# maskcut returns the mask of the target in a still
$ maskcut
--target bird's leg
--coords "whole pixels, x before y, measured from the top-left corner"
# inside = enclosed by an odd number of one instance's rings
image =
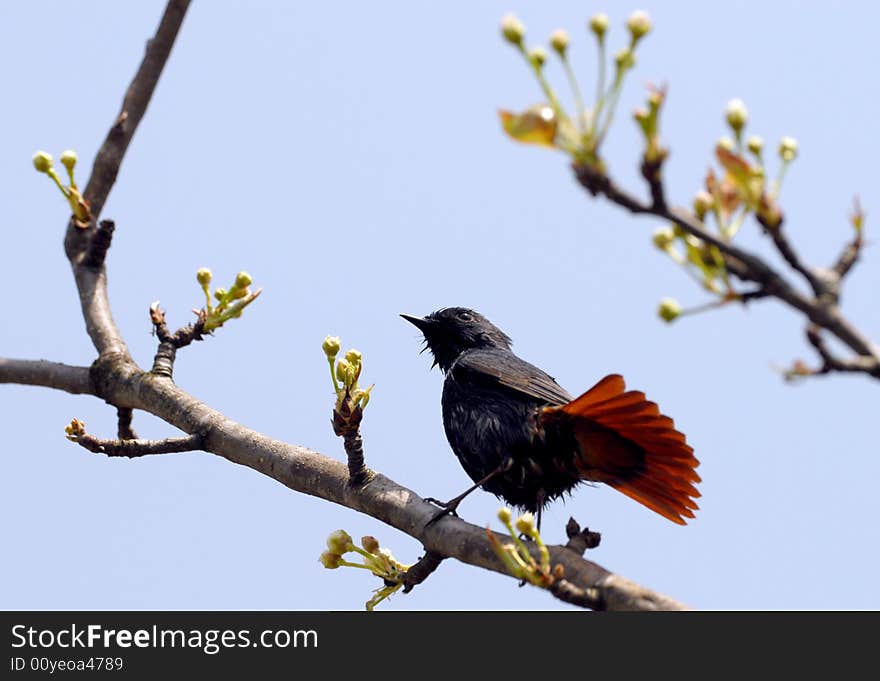
[[[546,496],[546,491],[541,487],[538,491],[536,503],[537,503],[537,511],[536,526],[538,533],[540,533],[541,527],[543,508],[545,504]]]
[[[429,520],[425,527],[429,526],[445,515],[457,515],[456,511],[459,504],[471,493],[496,476],[509,470],[513,464],[513,459],[509,457],[505,457],[499,466],[479,481],[459,495],[448,501],[444,502],[431,497],[425,498],[425,501],[441,507],[441,511]]]

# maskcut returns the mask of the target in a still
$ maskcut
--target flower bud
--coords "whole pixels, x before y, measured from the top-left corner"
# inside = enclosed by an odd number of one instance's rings
[[[665,298],[660,301],[658,309],[658,314],[660,318],[669,323],[676,319],[681,313],[681,307],[677,300],[670,298]]]
[[[798,151],[798,144],[796,139],[787,136],[780,139],[779,150],[779,154],[783,161],[790,162],[796,158]]]
[[[512,519],[512,512],[510,508],[506,507],[501,507],[498,512],[497,515],[500,521],[506,525],[510,523]]]
[[[535,47],[529,50],[528,57],[530,62],[539,69],[545,64],[547,57],[547,53],[545,49],[541,47]]]
[[[748,112],[744,103],[741,99],[735,98],[728,102],[725,113],[726,120],[728,124],[735,133],[740,133],[746,124],[748,117]]]
[[[227,296],[228,292],[225,288],[220,287],[216,289],[214,293],[214,297],[219,301],[221,301]]]
[[[660,227],[655,230],[653,234],[653,242],[656,247],[661,250],[666,250],[675,242],[675,235],[671,227]]]
[[[615,63],[618,70],[624,70],[634,67],[636,62],[634,53],[631,48],[626,48],[619,51],[615,56]]]
[[[706,213],[714,206],[714,197],[705,190],[700,190],[695,195],[693,201],[693,208],[695,213],[700,220],[704,218]]]
[[[354,368],[348,360],[344,359],[340,359],[337,363],[336,368],[336,376],[339,381],[346,385],[348,385],[353,382],[354,372]]]
[[[326,569],[336,569],[340,567],[341,557],[340,555],[329,551],[325,551],[320,556],[319,561]]]
[[[502,35],[505,39],[512,44],[517,45],[521,45],[525,35],[525,27],[519,19],[514,14],[510,13],[502,17],[501,26]]]
[[[651,126],[652,118],[650,112],[645,107],[639,107],[633,111],[633,117],[645,135],[650,136],[651,132]]]
[[[536,532],[535,521],[533,514],[529,512],[526,512],[516,520],[515,526],[518,531],[531,537]]]
[[[634,44],[648,33],[649,33],[652,27],[649,15],[645,11],[639,10],[631,14],[627,22],[627,27],[629,30]]]
[[[242,271],[237,274],[235,281],[235,286],[238,288],[245,289],[253,283],[251,275],[245,271]]]
[[[760,156],[762,152],[764,143],[763,139],[760,136],[754,135],[749,137],[747,141],[747,148],[756,156]]]
[[[85,422],[75,418],[65,427],[65,433],[70,439],[85,434]]]
[[[555,31],[551,34],[550,43],[552,48],[562,57],[564,57],[570,42],[569,34],[565,30],[560,28]]]
[[[197,272],[197,280],[200,285],[204,286],[208,286],[212,279],[212,271],[208,268],[200,268]]]
[[[340,529],[333,532],[327,537],[327,546],[330,552],[340,556],[349,551],[353,544],[351,536],[345,531]]]
[[[324,340],[322,344],[322,349],[326,356],[331,359],[335,358],[341,348],[341,341],[339,337],[328,336]]]
[[[358,364],[362,362],[362,353],[355,349],[349,349],[345,354],[345,359],[354,365]]]
[[[73,150],[65,150],[60,157],[60,160],[69,173],[72,173],[77,161],[77,153]]]
[[[380,546],[378,541],[375,537],[367,535],[369,536],[363,536],[361,540],[361,544],[364,550],[370,553],[378,553]]]
[[[53,165],[53,159],[51,155],[43,151],[39,151],[32,157],[33,165],[37,171],[43,173],[48,173],[51,169]]]
[[[735,151],[736,145],[734,140],[726,136],[721,136],[717,142],[717,146],[731,152]]]
[[[610,23],[607,15],[603,13],[598,13],[591,18],[589,24],[590,29],[600,41],[602,41]]]

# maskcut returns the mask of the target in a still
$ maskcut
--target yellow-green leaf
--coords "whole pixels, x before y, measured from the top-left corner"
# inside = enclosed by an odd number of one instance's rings
[[[516,141],[543,146],[554,147],[558,124],[553,109],[547,104],[534,106],[519,114],[504,110],[499,111],[502,126],[505,132]]]

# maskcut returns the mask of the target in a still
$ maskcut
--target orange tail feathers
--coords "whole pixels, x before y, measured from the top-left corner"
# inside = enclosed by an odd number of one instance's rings
[[[698,507],[694,500],[701,495],[693,484],[701,481],[695,470],[699,464],[683,433],[675,430],[673,420],[661,414],[657,405],[647,400],[643,392],[626,391],[624,379],[619,375],[608,375],[584,394],[567,404],[545,409],[545,418],[568,422],[581,449],[575,464],[583,479],[605,483],[675,523],[684,525]]]

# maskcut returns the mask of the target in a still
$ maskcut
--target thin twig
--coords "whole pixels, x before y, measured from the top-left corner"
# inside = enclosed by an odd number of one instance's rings
[[[160,341],[151,371],[152,374],[169,378],[173,378],[173,369],[177,350],[190,344],[195,341],[200,341],[204,339],[204,326],[206,319],[202,310],[196,322],[182,327],[172,334],[167,326],[164,313],[159,306],[159,302],[157,301],[150,305],[150,317],[154,328],[154,332]]]
[[[82,262],[83,267],[100,268],[104,264],[112,239],[115,229],[115,223],[111,220],[101,220],[89,244],[88,252]]]
[[[803,262],[791,243],[783,227],[784,221],[774,225],[767,224],[759,215],[755,218],[763,228],[764,233],[770,236],[777,250],[791,268],[801,274],[810,286],[817,298],[824,296],[827,292],[827,283],[818,273]]]
[[[586,526],[582,529],[574,518],[571,516],[565,528],[568,541],[565,546],[579,555],[584,555],[586,550],[598,547],[601,541],[601,535],[599,532],[591,531]]]
[[[134,458],[151,455],[197,451],[203,449],[201,436],[197,434],[181,437],[158,440],[144,440],[132,439],[102,440],[86,433],[77,436],[72,440],[91,452],[103,454],[109,457],[121,457]]]
[[[860,255],[863,242],[861,234],[857,234],[855,238],[844,248],[832,269],[840,280],[846,277],[857,262]]]
[[[414,564],[407,571],[404,580],[404,584],[403,593],[409,593],[416,586],[424,582],[439,566],[445,557],[437,552],[426,550],[425,554]]]
[[[580,588],[565,579],[558,579],[549,587],[549,591],[558,599],[576,606],[597,611],[602,611],[607,609],[602,597],[601,591],[596,588]]]
[[[817,374],[825,374],[833,372],[856,373],[866,373],[880,379],[880,362],[868,357],[856,357],[849,359],[842,359],[833,354],[822,336],[820,328],[814,324],[808,324],[806,331],[806,336],[808,341],[824,361],[821,368],[812,373]]]
[[[133,412],[132,408],[122,407],[117,408],[117,417],[118,421],[117,436],[120,440],[134,440],[138,439],[136,432],[132,429]]]

